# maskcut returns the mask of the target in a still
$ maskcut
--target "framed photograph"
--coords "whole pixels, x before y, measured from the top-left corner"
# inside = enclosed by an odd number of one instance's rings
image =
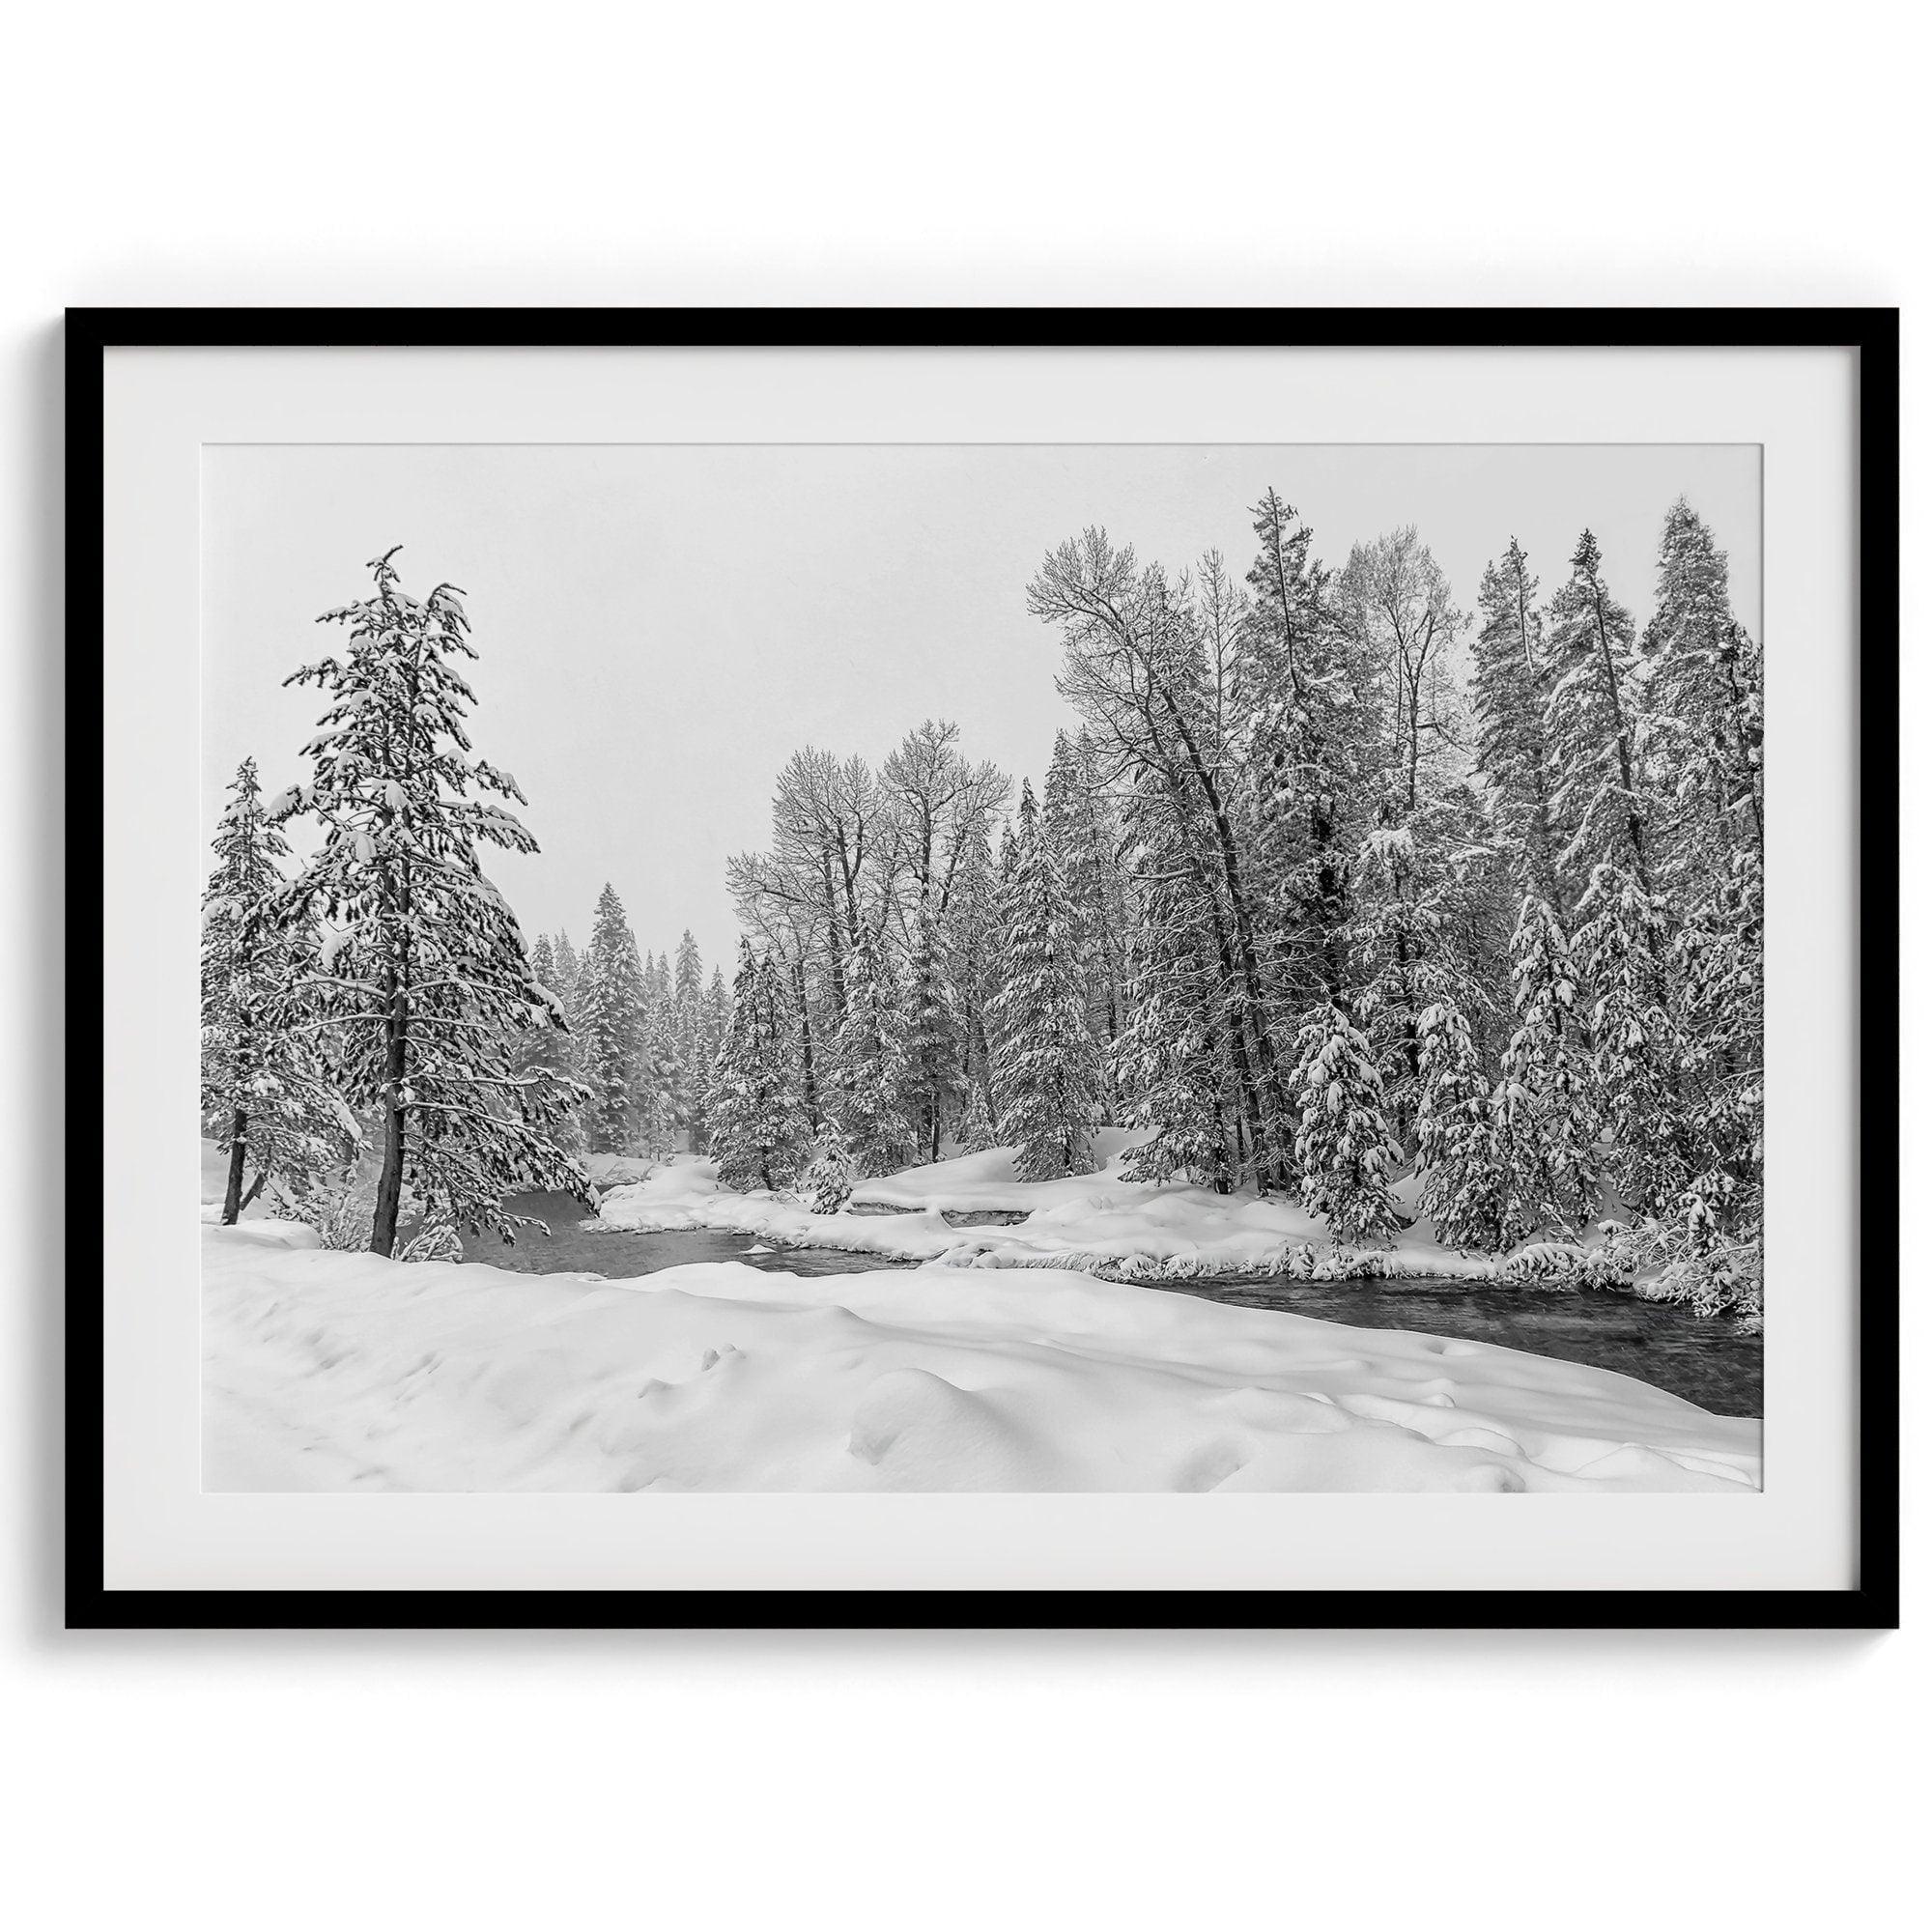
[[[71,1626],[1859,1626],[1897,1621],[1897,321],[1895,311],[73,310],[68,320],[72,1065],[70,1216],[102,1236],[69,1280],[68,1613]]]

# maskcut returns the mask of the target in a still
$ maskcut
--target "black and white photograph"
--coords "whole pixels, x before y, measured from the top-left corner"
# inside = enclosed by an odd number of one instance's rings
[[[893,7],[108,5],[13,17],[1,304],[4,1009],[13,1020],[1,1538],[8,1918],[37,1932],[120,1932],[170,1909],[200,1932],[1671,1932],[1892,1925],[1920,1890],[1916,1725],[1932,1693],[1921,1532],[1932,1431],[1904,1427],[1932,1337],[1918,1220],[1928,1158],[1932,652],[1905,643],[1927,579],[1899,538],[1928,526],[1932,312],[1919,72],[1894,3],[1786,20],[1727,6]]]
[[[207,1492],[1234,1492],[1757,1494],[1764,1481],[1765,1220],[1765,728],[1761,449],[1754,443],[1342,444],[209,444],[200,457],[200,1473]]]

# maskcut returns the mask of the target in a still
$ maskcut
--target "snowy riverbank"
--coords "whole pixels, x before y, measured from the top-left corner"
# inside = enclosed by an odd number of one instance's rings
[[[936,1267],[806,1279],[724,1264],[678,1268],[621,1284],[322,1251],[305,1227],[262,1222],[204,1230],[205,1481],[211,1490],[830,1491],[1748,1491],[1760,1481],[1760,1424],[1719,1417],[1631,1378],[1507,1349],[1260,1313],[1051,1270],[1016,1275]]]
[[[875,1254],[957,1267],[1063,1268],[1130,1280],[1267,1274],[1318,1280],[1368,1273],[1378,1277],[1537,1283],[1540,1271],[1521,1256],[1514,1264],[1464,1255],[1435,1241],[1427,1220],[1419,1220],[1387,1248],[1357,1250],[1337,1246],[1322,1223],[1292,1203],[1215,1193],[1189,1185],[1138,1183],[1122,1179],[1120,1162],[1132,1138],[1119,1129],[1103,1129],[1097,1139],[1104,1165],[1094,1174],[1035,1183],[1016,1179],[1009,1150],[968,1154],[859,1184],[851,1207],[892,1209],[892,1213],[813,1214],[784,1195],[723,1191],[711,1162],[687,1156],[635,1180],[636,1163],[606,1167],[599,1179],[617,1180],[603,1196],[599,1218],[608,1229],[653,1232],[706,1228],[753,1236],[779,1245]],[[958,1227],[946,1214],[1018,1213],[1025,1218],[1011,1226]]]

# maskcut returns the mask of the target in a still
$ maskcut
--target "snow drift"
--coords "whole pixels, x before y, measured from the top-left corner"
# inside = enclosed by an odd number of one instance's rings
[[[1719,1417],[1626,1377],[1497,1348],[1251,1311],[1058,1271],[921,1270],[799,1279],[733,1264],[692,1265],[622,1283],[319,1251],[305,1227],[259,1222],[204,1231],[205,1482],[210,1490],[545,1491],[1738,1491],[1759,1482],[1760,1424]]]
[[[1324,1223],[1292,1202],[1215,1192],[1187,1184],[1136,1182],[1121,1178],[1122,1157],[1136,1137],[1113,1127],[1095,1136],[1100,1171],[1037,1183],[1017,1179],[1010,1149],[963,1155],[858,1184],[850,1207],[894,1212],[814,1214],[788,1196],[723,1190],[713,1161],[686,1156],[603,1195],[601,1224],[615,1231],[659,1232],[704,1228],[754,1236],[782,1246],[819,1248],[973,1267],[1072,1268],[1138,1278],[1280,1273],[1330,1279],[1367,1273],[1384,1277],[1489,1280],[1513,1272],[1506,1263],[1459,1253],[1434,1240],[1428,1221],[1420,1219],[1388,1248],[1361,1250],[1338,1246]],[[1025,1219],[1010,1226],[955,1227],[947,1214],[1017,1213]],[[1413,1182],[1403,1182],[1396,1192],[1412,1197]]]

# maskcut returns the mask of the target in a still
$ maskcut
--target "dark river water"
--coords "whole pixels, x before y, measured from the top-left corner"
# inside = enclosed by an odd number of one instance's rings
[[[1696,1318],[1674,1307],[1604,1293],[1553,1293],[1501,1287],[1371,1279],[1335,1284],[1223,1277],[1143,1284],[1234,1305],[1283,1311],[1360,1327],[1413,1331],[1487,1343],[1615,1371],[1667,1390],[1718,1414],[1762,1415],[1762,1338],[1745,1334],[1727,1318]],[[468,1259],[531,1273],[588,1271],[617,1279],[695,1263],[736,1262],[777,1273],[822,1275],[912,1265],[869,1254],[767,1248],[753,1236],[703,1230],[667,1233],[585,1232],[585,1211],[563,1195],[517,1197],[507,1205],[546,1220],[553,1232],[525,1231],[512,1247],[492,1238],[465,1237]]]

